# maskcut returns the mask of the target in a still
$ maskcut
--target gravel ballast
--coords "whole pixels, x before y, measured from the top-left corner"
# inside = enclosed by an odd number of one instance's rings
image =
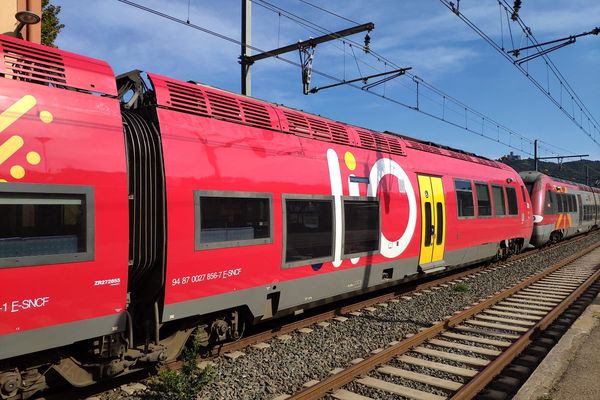
[[[301,389],[307,381],[325,379],[333,369],[348,367],[355,358],[368,358],[372,351],[387,347],[390,342],[401,340],[409,334],[413,334],[482,299],[546,268],[560,259],[564,259],[598,241],[600,234],[594,233],[582,239],[564,246],[557,246],[533,257],[510,262],[510,266],[489,271],[464,280],[469,289],[463,292],[455,290],[453,285],[430,291],[419,296],[409,295],[412,299],[403,299],[399,302],[389,302],[387,307],[376,307],[375,311],[362,311],[360,316],[350,316],[345,322],[331,321],[328,327],[312,326],[312,333],[291,333],[292,338],[285,341],[274,339],[269,342],[270,347],[262,349],[248,348],[244,350],[245,355],[234,360],[223,357],[216,359],[217,377],[201,392],[200,399],[272,399],[281,394],[291,394]],[[361,394],[383,399],[398,398],[352,382],[347,388]],[[437,370],[437,377],[447,379],[457,379]],[[390,382],[403,380],[375,373]],[[410,353],[411,356],[439,361],[423,355]],[[474,357],[487,358],[483,355],[462,353]],[[428,371],[418,367],[411,367],[416,371]],[[465,367],[461,363],[444,362]]]

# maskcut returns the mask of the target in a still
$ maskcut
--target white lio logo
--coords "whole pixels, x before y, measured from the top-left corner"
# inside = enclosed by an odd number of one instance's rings
[[[387,238],[382,230],[380,238],[380,254],[387,258],[396,258],[407,248],[415,230],[417,215],[416,199],[412,184],[402,167],[392,159],[383,157],[378,159],[371,167],[367,180],[356,179],[354,172],[347,175],[348,196],[361,196],[361,182],[368,185],[363,191],[363,196],[376,197],[378,192],[379,184],[384,176],[391,175],[397,179],[399,192],[407,195],[409,209],[405,232],[398,238]],[[335,226],[334,249],[334,257],[333,264],[336,268],[342,265],[342,198],[344,194],[341,170],[337,153],[332,149],[328,149],[327,156],[331,188],[331,192],[334,197]],[[350,152],[346,152],[344,156],[345,166],[351,171],[355,171],[357,164],[354,155]],[[358,263],[359,257],[350,259],[353,264]]]

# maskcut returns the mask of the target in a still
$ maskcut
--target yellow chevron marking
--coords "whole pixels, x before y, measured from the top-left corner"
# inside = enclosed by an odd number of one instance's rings
[[[0,132],[2,132],[11,125],[18,119],[36,105],[36,98],[30,95],[25,95],[3,112],[0,115]]]
[[[16,152],[23,146],[24,142],[21,136],[13,135],[7,141],[0,145],[0,165]]]

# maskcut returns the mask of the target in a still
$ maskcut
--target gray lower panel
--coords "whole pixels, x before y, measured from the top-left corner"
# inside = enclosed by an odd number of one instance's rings
[[[550,239],[550,235],[554,230],[554,225],[535,225],[533,231],[531,240],[531,244],[535,246],[541,246],[547,243]]]
[[[125,326],[126,318],[124,314],[114,314],[114,315],[57,325],[49,327],[31,330],[0,336],[0,360],[11,358],[16,356],[68,345],[82,340],[109,334],[125,330]]]
[[[277,314],[282,314],[300,308],[308,308],[334,300],[388,285],[395,284],[418,277],[417,271],[418,257],[404,260],[374,265],[344,269],[335,272],[263,286],[164,306],[163,323],[191,316],[202,315],[222,310],[243,306],[247,306],[254,317],[259,318],[265,314],[269,296],[279,296]],[[461,265],[467,265],[496,256],[497,243],[489,243],[471,249],[459,250],[445,253],[444,258],[449,268]]]

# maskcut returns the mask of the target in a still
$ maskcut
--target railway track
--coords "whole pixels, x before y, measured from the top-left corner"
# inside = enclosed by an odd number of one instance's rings
[[[570,240],[562,242],[553,246],[528,251],[512,257],[506,261],[499,261],[494,263],[454,270],[438,278],[431,277],[429,281],[409,282],[390,289],[381,294],[350,303],[346,301],[341,305],[330,307],[324,311],[282,324],[276,320],[272,326],[234,342],[227,343],[212,350],[211,354],[204,361],[229,353],[240,351],[262,342],[266,342],[278,336],[289,334],[316,324],[325,322],[337,317],[350,316],[354,313],[367,310],[382,304],[397,302],[403,298],[420,296],[444,287],[467,282],[480,276],[510,268],[519,262],[554,251],[562,246],[567,247],[586,240],[586,236],[580,236]],[[102,398],[116,398],[112,395],[105,396],[101,393],[112,393],[121,385],[138,381],[147,376],[147,372],[141,372],[121,377],[115,381],[104,382],[93,387],[54,392],[46,395],[45,399],[76,399],[91,396],[98,396]],[[169,363],[166,367],[170,369],[179,369],[183,364],[178,361]],[[448,332],[445,337],[454,340],[461,339],[451,338],[453,332]],[[496,317],[501,318],[507,316],[496,313]],[[506,312],[507,310],[496,309],[495,312]],[[318,398],[309,396],[300,398]],[[329,392],[325,389],[324,396]],[[600,237],[599,233],[592,234]],[[460,334],[468,333],[464,331]]]
[[[402,397],[421,400],[470,399],[475,396],[514,359],[542,332],[590,287],[598,288],[600,279],[599,244],[596,244],[528,278],[515,285],[447,318],[420,332],[388,347],[320,382],[314,384],[291,396],[288,400],[315,399],[326,397],[342,400],[367,400],[375,398],[393,398]],[[482,398],[502,398],[500,394],[491,392]]]
[[[585,236],[580,236],[553,246],[532,249],[514,256],[508,260],[500,261],[490,264],[485,264],[474,267],[466,267],[454,270],[438,278],[433,278],[423,282],[399,284],[396,289],[375,296],[371,295],[364,300],[347,303],[338,307],[329,308],[325,311],[289,323],[279,324],[273,327],[248,336],[238,341],[227,343],[212,350],[210,356],[214,357],[243,349],[254,344],[266,341],[278,336],[290,333],[309,326],[330,320],[335,317],[342,316],[397,299],[403,296],[411,296],[416,293],[421,294],[422,292],[442,287],[468,281],[476,276],[500,269],[509,268],[523,259],[536,257],[542,253],[550,252],[557,246],[564,246],[585,240]],[[176,369],[182,364],[174,362],[169,367]]]

